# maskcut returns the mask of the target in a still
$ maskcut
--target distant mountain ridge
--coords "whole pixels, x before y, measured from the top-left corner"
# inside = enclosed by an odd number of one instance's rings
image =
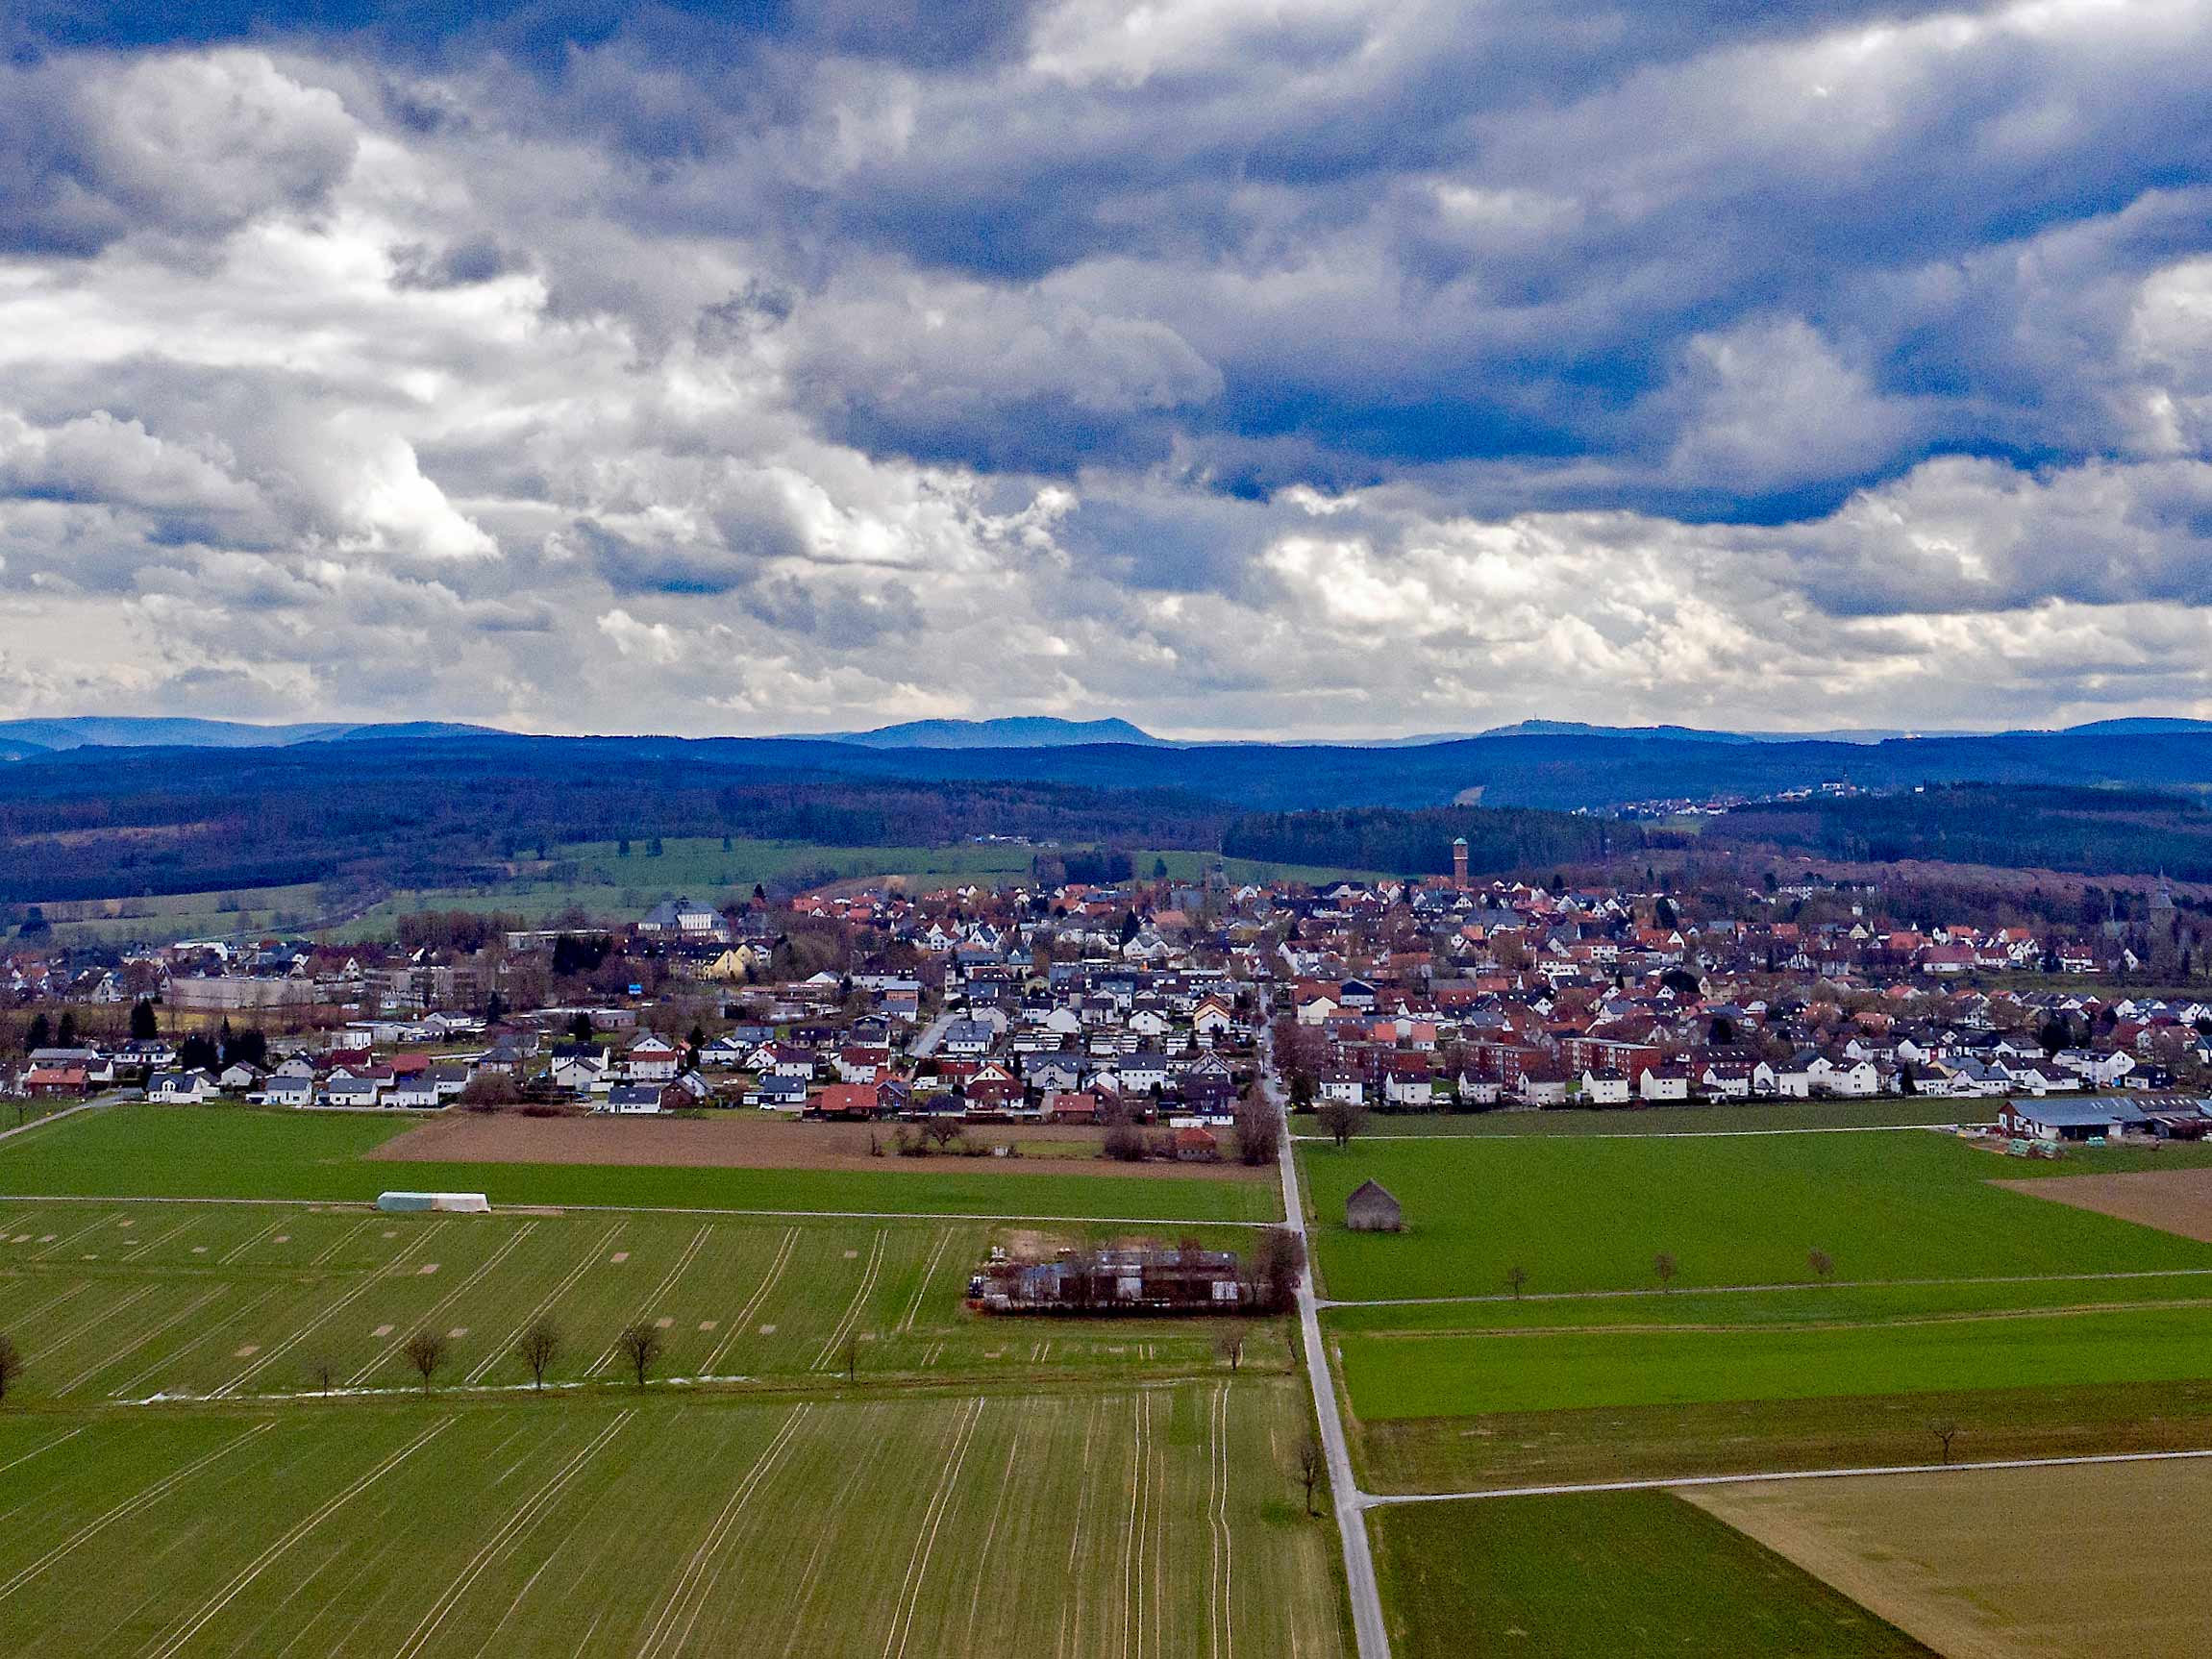
[[[873,748],[1008,749],[1073,747],[1111,744],[1167,746],[1165,741],[1118,717],[1079,722],[1056,717],[1031,716],[978,720],[933,719],[903,723],[857,732],[823,734],[826,740]]]
[[[500,735],[496,728],[443,722],[260,724],[182,717],[121,717],[85,716],[0,721],[0,747],[54,752],[88,747],[275,748],[320,741]]]

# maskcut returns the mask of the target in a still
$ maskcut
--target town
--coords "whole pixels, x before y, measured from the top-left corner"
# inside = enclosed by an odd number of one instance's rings
[[[296,1108],[651,1116],[743,1109],[796,1119],[897,1124],[890,1151],[994,1150],[959,1142],[963,1125],[1039,1124],[1097,1129],[1100,1155],[1134,1161],[1273,1157],[1272,1120],[1251,1110],[1264,1032],[1293,1106],[1353,1133],[1368,1115],[1894,1097],[2019,1102],[2017,1125],[2042,1140],[2125,1132],[2194,1140],[2211,1124],[2212,1000],[2125,986],[2194,967],[2195,934],[2163,886],[2128,920],[2080,927],[1898,922],[1874,887],[1769,880],[1729,890],[1469,879],[1461,843],[1454,877],[1404,881],[1231,882],[1217,864],[1201,879],[957,886],[911,892],[898,879],[710,904],[676,896],[619,927],[520,928],[462,913],[412,917],[384,945],[273,939],[190,942],[139,951],[17,949],[5,969],[17,1056],[6,1075],[12,1096],[44,1107],[134,1087],[157,1104],[225,1100]]]

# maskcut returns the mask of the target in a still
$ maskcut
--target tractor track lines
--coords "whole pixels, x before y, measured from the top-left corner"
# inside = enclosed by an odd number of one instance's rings
[[[857,1327],[882,1265],[887,1229],[877,1229],[861,1281],[845,1312],[826,1341],[812,1367],[816,1371],[829,1369],[837,1350]]]
[[[226,1325],[245,1317],[274,1298],[282,1287],[270,1286],[260,1295],[233,1311],[228,1320],[221,1322],[199,1334],[166,1356],[134,1374],[110,1392],[110,1399],[122,1399],[165,1366],[175,1364],[217,1337]]]
[[[464,1381],[472,1385],[481,1381],[535,1321],[547,1315],[559,1300],[600,1258],[601,1253],[620,1233],[626,1223],[617,1220],[589,1246],[584,1256],[513,1329],[502,1344],[494,1348],[465,1374]]]
[[[143,1659],[171,1659],[288,1550],[336,1512],[445,1431],[458,1419],[444,1418],[405,1446],[392,1452],[289,1528],[238,1572],[217,1593],[179,1623],[165,1639],[151,1642],[140,1650]]]
[[[1135,1399],[1135,1426],[1131,1441],[1134,1460],[1131,1482],[1131,1509],[1125,1531],[1122,1582],[1123,1601],[1123,1659],[1142,1659],[1143,1644],[1144,1587],[1140,1557],[1148,1532],[1150,1428],[1149,1397],[1140,1392]]]
[[[87,1522],[69,1536],[5,1580],[0,1580],[0,1602],[110,1526],[161,1498],[189,1478],[275,1426],[272,1422],[262,1422],[218,1449],[161,1477]]]
[[[5,1463],[0,1463],[0,1474],[26,1463],[85,1432],[85,1426],[80,1426],[69,1430],[48,1442]]]
[[[1208,1519],[1212,1539],[1209,1586],[1209,1628],[1212,1659],[1233,1659],[1232,1588],[1233,1584],[1233,1539],[1229,1518],[1230,1478],[1228,1384],[1219,1385],[1210,1403],[1207,1444],[1209,1467]]]
[[[785,1452],[809,1408],[803,1402],[794,1407],[708,1527],[652,1622],[636,1651],[636,1659],[657,1659],[664,1652],[679,1651],[691,1633],[721,1572],[720,1565],[708,1569],[752,1498]],[[675,1622],[688,1603],[690,1608],[680,1632]]]
[[[37,1260],[50,1259],[67,1246],[105,1226],[112,1226],[115,1222],[125,1218],[127,1212],[117,1211],[69,1234],[59,1236],[50,1244],[35,1252],[32,1259]]]
[[[209,1399],[227,1399],[273,1361],[290,1351],[389,1275],[393,1270],[409,1262],[437,1236],[438,1227],[427,1228],[381,1267],[364,1275],[354,1288],[320,1309],[307,1324],[277,1344],[252,1357],[245,1369],[211,1392]]]
[[[706,1225],[696,1231],[674,1264],[639,1305],[637,1317],[641,1319],[650,1316],[654,1307],[670,1293],[681,1276],[697,1256],[712,1233],[711,1225]],[[595,1375],[614,1358],[620,1346],[618,1335],[589,1367],[585,1375]]]
[[[501,1244],[488,1257],[422,1314],[415,1323],[419,1327],[428,1327],[476,1285],[499,1267],[532,1233],[539,1224],[533,1220],[525,1224]],[[346,1380],[349,1387],[361,1384],[396,1353],[407,1338],[402,1337],[388,1343]]]
[[[107,1355],[55,1390],[53,1398],[57,1399],[69,1394],[106,1370],[125,1360],[227,1293],[229,1285],[218,1285],[182,1307],[119,1349]]]
[[[957,1230],[948,1226],[940,1233],[924,1268],[913,1296],[894,1330],[902,1334],[911,1331],[932,1276],[945,1250]]]
[[[45,1346],[49,1352],[62,1349],[82,1336],[144,1300],[162,1287],[148,1284],[139,1290],[102,1307],[88,1319],[48,1341]]]
[[[922,1592],[927,1584],[928,1565],[945,1515],[949,1511],[986,1400],[980,1396],[973,1399],[956,1430],[954,1447],[944,1475],[931,1500],[894,1608],[894,1619],[883,1647],[884,1659],[904,1659]]]
[[[710,1353],[702,1368],[704,1374],[712,1374],[715,1367],[735,1340],[748,1326],[763,1306],[789,1260],[799,1237],[800,1228],[786,1228],[765,1276]]]
[[[394,1659],[414,1659],[426,1650],[441,1626],[485,1572],[496,1561],[505,1557],[607,1446],[612,1442],[636,1415],[635,1410],[626,1410],[574,1454],[492,1534],[432,1605],[395,1653]]]

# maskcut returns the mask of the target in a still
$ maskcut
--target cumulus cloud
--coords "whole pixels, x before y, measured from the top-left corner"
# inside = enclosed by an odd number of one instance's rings
[[[0,709],[464,716],[544,730],[784,730],[935,714],[1123,713],[1178,733],[1453,730],[1527,716],[1811,725],[1966,723],[2212,708],[2212,180],[2199,115],[2212,90],[2212,21],[2199,5],[2021,3],[1475,9],[1430,0],[1002,0],[901,12],[812,0],[750,22],[605,7],[485,9],[427,38],[415,9],[367,6],[357,35],[170,38],[143,12],[89,6],[19,27],[0,81]]]

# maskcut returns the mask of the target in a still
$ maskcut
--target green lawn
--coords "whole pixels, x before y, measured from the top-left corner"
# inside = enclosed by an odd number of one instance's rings
[[[0,1610],[10,1652],[560,1655],[791,1654],[952,1659],[973,1654],[1289,1654],[1330,1659],[1343,1651],[1328,1523],[1305,1520],[1278,1449],[1304,1422],[1298,1390],[1283,1379],[1224,1379],[1168,1388],[1056,1396],[1023,1391],[764,1402],[655,1392],[487,1403],[451,1400],[0,1418],[10,1523],[0,1529]]]
[[[1475,1653],[1513,1654],[1531,1659],[1614,1659],[1665,1653],[1839,1659],[1926,1654],[1926,1648],[1792,1564],[1706,1514],[1661,1492],[1626,1493],[1394,1506],[1371,1512],[1370,1524],[1394,1654],[1400,1659],[1453,1659]]]
[[[499,1204],[605,1205],[1203,1222],[1258,1222],[1280,1218],[1280,1191],[1271,1181],[970,1172],[939,1159],[917,1168],[887,1158],[883,1172],[388,1162],[367,1160],[361,1155],[420,1119],[383,1115],[261,1111],[244,1108],[124,1106],[75,1118],[0,1144],[0,1195],[267,1199],[362,1202],[393,1187],[485,1191]]]
[[[1349,1334],[1341,1339],[1342,1373],[1360,1417],[1367,1421],[1616,1406],[1919,1394],[2023,1387],[2194,1380],[2212,1374],[2212,1304],[1946,1318],[1926,1323],[1804,1329],[1599,1330],[1527,1337],[1502,1333],[1398,1337]]]
[[[1495,1136],[1648,1135],[1871,1127],[1994,1121],[1994,1108],[1983,1101],[1885,1100],[1869,1101],[1757,1102],[1735,1105],[1667,1105],[1645,1108],[1517,1110],[1458,1113],[1376,1113],[1370,1120],[1365,1139],[1424,1135]],[[1312,1116],[1294,1119],[1294,1133],[1306,1138],[1325,1139]]]
[[[1324,1292],[1338,1300],[1493,1293],[1504,1288],[1508,1268],[1520,1264],[1545,1291],[1607,1290],[1655,1286],[1654,1256],[1672,1253],[1681,1287],[1809,1282],[1808,1251],[1827,1250],[1843,1278],[1871,1280],[2212,1267],[2212,1246],[2003,1190],[1989,1181],[2029,1167],[1933,1132],[1692,1139],[1454,1138],[1302,1146]],[[1344,1197],[1372,1176],[1401,1200],[1409,1230],[1400,1234],[1351,1234],[1342,1226]]]

